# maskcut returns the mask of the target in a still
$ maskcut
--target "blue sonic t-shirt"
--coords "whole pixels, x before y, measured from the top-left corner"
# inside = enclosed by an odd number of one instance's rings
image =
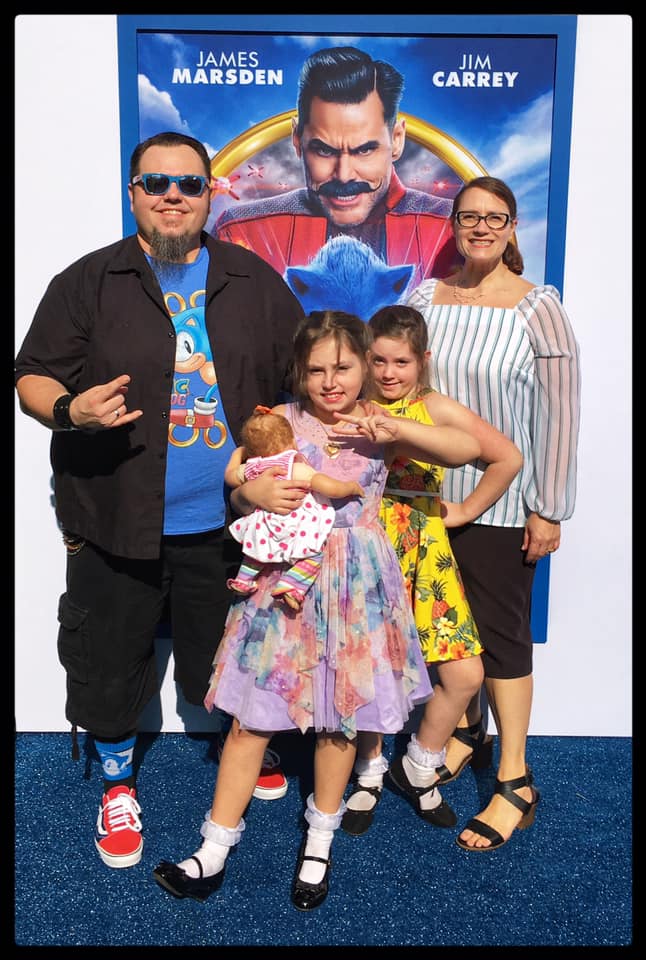
[[[209,251],[203,246],[196,260],[170,272],[155,271],[176,332],[176,354],[171,402],[165,492],[164,535],[199,533],[223,527],[225,522],[224,471],[230,456],[235,447],[222,405],[217,379],[212,345],[207,334],[204,309]]]

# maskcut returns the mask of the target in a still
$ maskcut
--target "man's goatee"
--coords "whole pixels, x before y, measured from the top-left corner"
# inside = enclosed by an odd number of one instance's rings
[[[151,237],[151,254],[155,259],[172,263],[185,263],[186,256],[193,244],[193,240],[189,235],[185,234],[177,236],[170,236],[162,234],[157,230],[153,229]]]

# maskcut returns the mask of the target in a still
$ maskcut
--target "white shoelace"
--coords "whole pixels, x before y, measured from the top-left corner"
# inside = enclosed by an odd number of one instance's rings
[[[114,832],[129,829],[139,832],[143,829],[139,816],[141,809],[135,798],[131,794],[121,793],[107,802],[102,811],[104,819],[110,831]]]

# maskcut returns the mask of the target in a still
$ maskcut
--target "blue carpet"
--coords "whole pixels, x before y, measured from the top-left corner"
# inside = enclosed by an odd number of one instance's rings
[[[93,845],[93,828],[101,792],[101,771],[89,739],[81,734],[81,762],[71,762],[69,734],[20,733],[16,739],[15,780],[15,944],[19,946],[374,946],[627,946],[632,943],[631,740],[627,738],[529,737],[528,755],[541,795],[533,828],[516,832],[510,842],[494,853],[468,854],[454,844],[458,829],[485,804],[493,788],[493,771],[466,771],[442,793],[458,814],[459,828],[443,831],[423,823],[404,800],[386,789],[370,832],[356,839],[339,831],[334,842],[330,892],[323,906],[309,915],[298,912],[290,903],[289,892],[302,830],[303,800],[311,788],[312,738],[283,733],[274,739],[290,782],[287,796],[275,802],[251,800],[242,842],[229,859],[224,886],[205,903],[174,899],[157,885],[150,872],[160,859],[180,860],[199,846],[199,825],[210,803],[217,766],[210,736],[154,733],[140,737],[144,757],[138,780],[138,796],[143,809],[145,845],[141,862],[133,868],[113,871],[102,864]],[[386,756],[403,751],[405,737],[386,737]]]

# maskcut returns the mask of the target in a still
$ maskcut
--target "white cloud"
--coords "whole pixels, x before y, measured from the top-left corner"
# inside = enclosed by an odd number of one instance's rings
[[[145,118],[149,126],[156,126],[158,130],[169,130],[183,133],[190,136],[194,136],[188,123],[183,120],[179,111],[174,105],[169,93],[157,89],[144,74],[138,74],[138,90],[141,116]],[[205,148],[211,160],[218,152],[217,148],[208,143],[203,141]],[[170,40],[168,46],[172,46]]]
[[[154,87],[145,75],[138,74],[138,88],[140,111],[150,125],[157,125],[159,130],[172,130],[190,135],[189,125],[182,119],[169,94]]]
[[[486,155],[482,162],[489,173],[505,181],[512,189],[516,198],[519,214],[518,241],[525,263],[524,276],[536,283],[543,282],[547,224],[546,211],[549,177],[552,119],[552,92],[537,97],[525,110],[510,116],[500,129],[499,134],[483,151]]]
[[[157,33],[156,40],[167,47],[172,57],[173,62],[175,66],[184,66],[186,60],[188,47],[175,33]]]
[[[495,175],[504,180],[512,179],[521,174],[525,177],[538,166],[549,164],[552,117],[552,94],[547,93],[533,101],[524,112],[510,116],[502,128],[497,147],[487,168],[495,171]]]

